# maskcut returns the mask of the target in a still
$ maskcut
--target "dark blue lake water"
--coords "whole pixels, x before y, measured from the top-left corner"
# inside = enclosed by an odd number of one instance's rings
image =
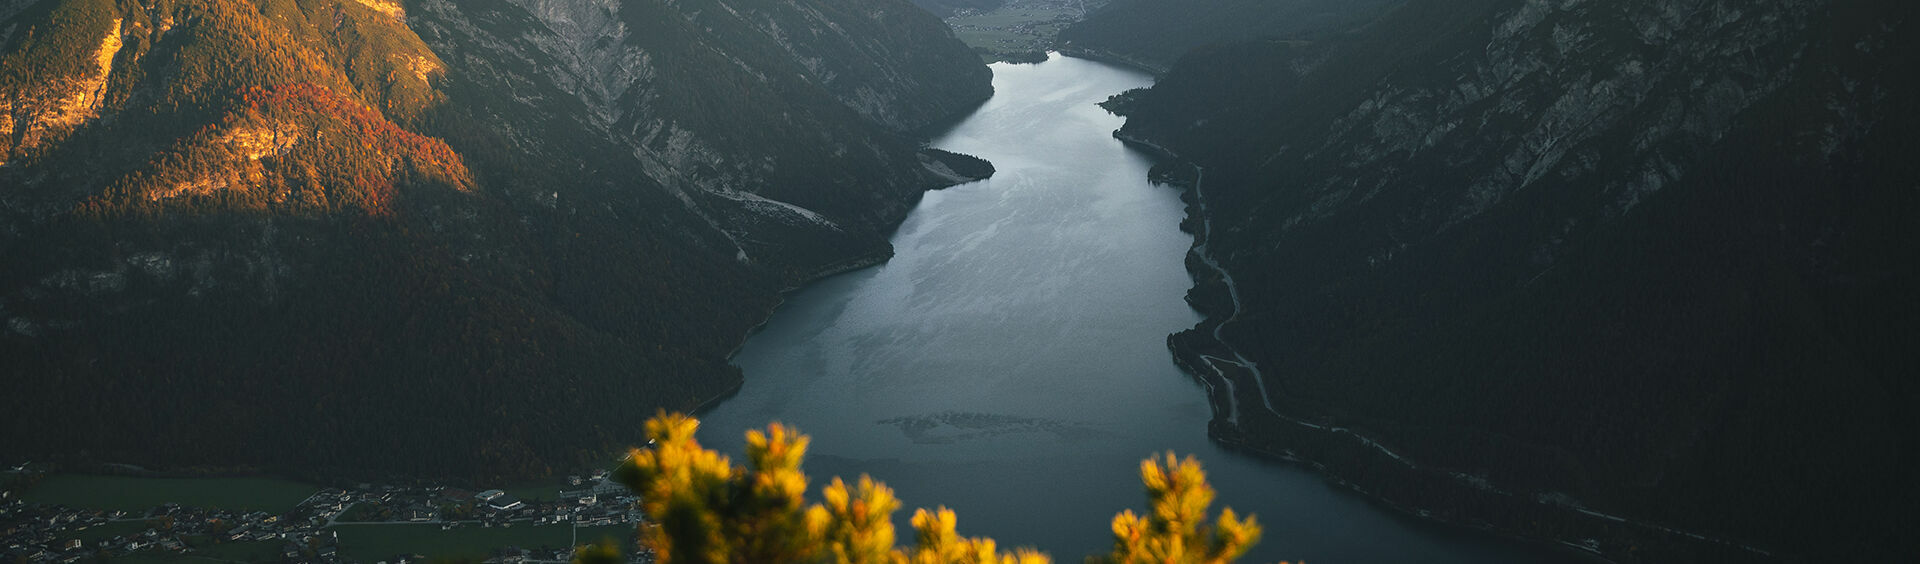
[[[1067,563],[1110,547],[1109,520],[1120,509],[1145,507],[1137,465],[1148,454],[1170,450],[1200,456],[1220,494],[1215,505],[1258,514],[1267,535],[1248,562],[1529,562],[1567,559],[1509,542],[1398,517],[1296,465],[1265,462],[1221,450],[1204,435],[1209,413],[1203,390],[1171,362],[1164,338],[1200,320],[1181,298],[1191,283],[1182,262],[1192,237],[1177,230],[1183,209],[1176,190],[1146,182],[1149,160],[1109,136],[1123,121],[1095,105],[1110,95],[1151,84],[1150,76],[1096,63],[1057,56],[1040,65],[994,65],[996,97],[933,144],[937,147],[988,158],[1000,171],[989,180],[929,193],[892,239],[898,254],[887,264],[830,278],[795,293],[733,360],[746,371],[744,389],[705,415],[700,439],[739,458],[742,430],[781,420],[814,436],[807,467],[816,490],[832,476],[869,473],[893,486],[906,505],[899,515],[902,543],[911,542],[905,520],[915,507],[952,506],[963,534],[993,536],[1005,546],[1032,545]]]

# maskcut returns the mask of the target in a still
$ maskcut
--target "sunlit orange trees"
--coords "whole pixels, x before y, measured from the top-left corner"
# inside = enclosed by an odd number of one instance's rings
[[[790,562],[830,562],[838,564],[1034,564],[1051,562],[1049,556],[1027,549],[1001,553],[993,539],[960,537],[954,511],[918,509],[913,517],[914,543],[911,549],[898,548],[891,516],[900,504],[889,487],[864,475],[853,485],[835,477],[821,493],[822,503],[805,504],[808,483],[801,466],[810,438],[779,423],[747,433],[747,467],[736,466],[728,457],[702,447],[693,437],[699,421],[685,415],[661,413],[646,424],[652,447],[633,450],[614,477],[640,496],[642,508],[652,522],[641,528],[641,540],[663,563],[700,564]],[[1229,509],[1222,512],[1217,524],[1208,522],[1207,511],[1215,495],[1198,461],[1190,457],[1180,461],[1171,453],[1142,462],[1142,475],[1152,507],[1146,516],[1127,511],[1113,519],[1114,552],[1087,559],[1091,562],[1134,563],[1219,563],[1233,561],[1259,540],[1260,527],[1251,515],[1242,520]],[[579,549],[575,562],[607,562],[619,559],[611,546],[598,545]]]

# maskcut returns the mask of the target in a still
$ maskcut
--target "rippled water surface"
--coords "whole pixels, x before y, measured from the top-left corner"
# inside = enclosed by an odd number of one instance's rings
[[[1109,519],[1122,508],[1144,508],[1137,463],[1151,453],[1169,450],[1202,458],[1225,505],[1258,514],[1268,533],[1250,561],[1367,562],[1515,562],[1563,559],[1494,539],[1399,518],[1295,465],[1263,462],[1221,450],[1204,436],[1209,412],[1202,389],[1172,364],[1164,338],[1200,320],[1181,298],[1190,284],[1182,258],[1192,239],[1177,229],[1183,209],[1175,190],[1145,182],[1149,160],[1109,136],[1123,121],[1095,105],[1110,95],[1150,84],[1150,76],[1058,55],[1041,65],[994,65],[997,96],[933,145],[990,159],[1000,171],[993,179],[929,193],[892,239],[898,255],[883,265],[827,279],[796,293],[734,359],[745,371],[744,389],[705,415],[700,439],[739,458],[742,431],[774,420],[792,424],[814,437],[807,467],[816,489],[831,477],[869,473],[893,486],[906,505],[899,514],[902,544],[912,539],[904,521],[915,507],[950,506],[958,511],[962,534],[992,536],[1006,545],[1035,545],[1067,563],[1110,547]]]

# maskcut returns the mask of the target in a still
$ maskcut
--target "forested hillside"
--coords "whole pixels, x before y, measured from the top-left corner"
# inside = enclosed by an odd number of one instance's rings
[[[687,410],[736,386],[740,377],[724,358],[773,305],[777,292],[821,274],[887,257],[886,235],[923,191],[965,179],[951,171],[984,168],[963,157],[921,151],[909,132],[966,110],[991,94],[987,69],[935,19],[902,0],[838,0],[726,10],[719,3],[594,0],[39,0],[0,7],[0,352],[0,448],[15,455],[172,468],[262,468],[304,475],[523,477],[600,462],[614,449],[636,442],[641,423],[657,406]]]
[[[1310,41],[1349,30],[1369,21],[1385,8],[1402,0],[1115,0],[1060,33],[1059,43],[1066,53],[1121,61],[1159,73],[1167,70],[1180,57],[1194,48],[1223,43],[1260,39]]]
[[[1172,338],[1176,355],[1207,378],[1232,378],[1241,394],[1215,422],[1216,435],[1238,445],[1313,459],[1365,491],[1433,517],[1559,541],[1618,560],[1895,559],[1914,553],[1916,432],[1916,265],[1920,242],[1909,225],[1920,213],[1920,173],[1914,167],[1916,18],[1913,3],[1848,0],[1632,2],[1410,0],[1353,36],[1312,43],[1257,41],[1197,49],[1156,85],[1110,103],[1130,115],[1121,135],[1167,148],[1201,167],[1193,226],[1230,281],[1195,255],[1196,302],[1213,316],[1205,325]],[[1229,365],[1234,352],[1254,362],[1265,379]]]

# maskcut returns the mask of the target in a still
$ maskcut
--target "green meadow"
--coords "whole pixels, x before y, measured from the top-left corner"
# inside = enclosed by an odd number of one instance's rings
[[[265,511],[277,513],[289,510],[321,488],[286,480],[267,478],[196,478],[190,479],[79,475],[53,475],[20,493],[22,500],[31,503],[59,504],[79,508],[107,510],[142,511],[166,503],[175,503],[186,506],[242,511]]]
[[[339,532],[339,547],[344,556],[367,561],[375,561],[402,554],[420,554],[434,559],[483,558],[496,549],[508,547],[535,548],[547,547],[560,548],[570,546],[573,538],[570,524],[533,526],[519,523],[511,527],[492,527],[466,526],[442,531],[438,525],[420,524],[399,525],[341,525],[327,530]],[[583,544],[611,537],[625,544],[635,536],[635,529],[627,524],[580,528],[578,540]]]

